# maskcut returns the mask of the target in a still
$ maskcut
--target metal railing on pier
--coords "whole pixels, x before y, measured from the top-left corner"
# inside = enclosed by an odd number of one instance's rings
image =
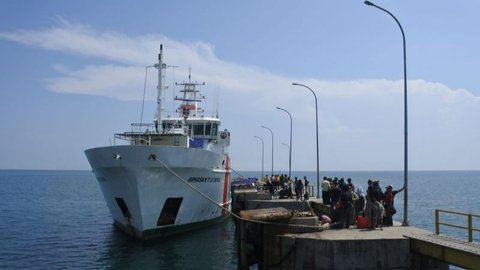
[[[473,227],[473,219],[476,218],[480,218],[480,214],[475,214],[462,212],[454,211],[439,209],[435,209],[435,232],[438,236],[440,233],[440,225],[441,225],[449,227],[457,228],[468,231],[468,240],[469,242],[473,242],[473,232],[480,232],[480,228],[476,227]],[[440,213],[453,214],[451,215],[462,216],[466,216],[467,218],[467,225],[455,224],[448,223],[440,221]]]
[[[314,186],[310,185],[306,187],[306,193],[307,191],[309,195],[310,196],[308,197],[315,198]]]

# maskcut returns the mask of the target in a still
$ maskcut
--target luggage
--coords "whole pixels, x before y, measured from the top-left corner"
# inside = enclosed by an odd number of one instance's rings
[[[358,215],[356,222],[356,224],[357,228],[361,229],[362,228],[368,228],[370,224],[370,222],[368,218],[367,217],[359,216]]]

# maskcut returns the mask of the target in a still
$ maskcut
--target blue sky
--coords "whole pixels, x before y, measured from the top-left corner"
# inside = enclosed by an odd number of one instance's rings
[[[184,81],[191,66],[193,79],[208,83],[202,89],[209,99],[204,107],[214,109],[214,97],[218,95],[222,127],[232,132],[232,167],[237,170],[261,170],[261,143],[252,136],[261,136],[265,142],[265,169],[270,170],[271,137],[261,124],[274,130],[274,171],[288,172],[289,117],[276,106],[287,109],[293,116],[292,170],[315,170],[315,106],[313,96],[308,90],[292,86],[292,82],[307,84],[315,90],[319,100],[320,170],[403,170],[403,63],[401,34],[394,20],[386,14],[359,1],[107,1],[32,1],[0,1],[0,81],[1,85],[0,114],[0,169],[89,169],[83,150],[93,147],[109,145],[115,133],[129,130],[131,123],[140,121],[145,66],[154,64],[159,44],[164,43],[166,63],[179,67],[167,73],[167,84]],[[390,11],[399,19],[406,33],[409,99],[409,166],[411,170],[479,169],[480,137],[480,88],[478,83],[479,39],[478,31],[480,2],[472,0],[452,1],[379,0],[374,2]],[[155,73],[149,73],[147,102],[143,119],[153,119],[155,104]],[[174,106],[167,101],[167,110]]]

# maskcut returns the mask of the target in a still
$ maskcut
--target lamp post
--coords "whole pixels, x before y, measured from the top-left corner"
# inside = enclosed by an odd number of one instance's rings
[[[285,112],[289,115],[290,119],[290,135],[289,152],[289,179],[291,176],[291,166],[292,148],[292,138],[293,124],[293,120],[291,115],[289,111],[280,107],[276,107],[276,109],[281,110]]]
[[[319,194],[320,192],[319,187],[320,189],[320,183],[319,178],[320,180],[319,173],[319,144],[318,125],[318,104],[317,97],[314,91],[309,87],[303,84],[301,84],[293,82],[292,85],[296,86],[300,86],[306,88],[311,91],[314,96],[315,100],[316,118],[316,154],[317,162],[316,160],[317,166],[316,170],[317,180],[317,196],[315,197],[319,198]]]
[[[392,13],[385,9],[369,1],[365,1],[364,3],[369,6],[372,6],[390,15],[395,21],[398,25],[402,34],[403,42],[404,81],[404,219],[402,223],[403,226],[408,226],[408,134],[407,101],[407,78],[406,55],[406,46],[405,35],[402,27],[400,23],[397,19]]]
[[[262,144],[262,175],[261,179],[263,180],[264,176],[264,142],[262,138],[258,136],[254,136],[254,138],[256,138],[260,140]]]
[[[273,175],[273,173],[274,169],[273,171],[274,157],[274,138],[273,131],[269,128],[265,126],[262,125],[261,127],[269,130],[271,134],[272,139],[271,150],[271,178]]]

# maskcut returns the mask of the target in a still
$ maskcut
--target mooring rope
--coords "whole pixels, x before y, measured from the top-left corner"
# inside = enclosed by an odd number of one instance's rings
[[[221,204],[216,202],[207,195],[202,192],[189,183],[179,175],[163,162],[159,159],[153,154],[152,153],[149,157],[150,160],[154,160],[157,161],[166,169],[185,184],[190,188],[201,195],[202,196],[215,205],[219,207],[227,212],[233,216],[237,218],[241,218],[226,208]]]
[[[234,213],[226,208],[221,204],[216,202],[211,198],[196,188],[186,180],[179,175],[168,166],[164,162],[157,158],[157,155],[151,154],[148,159],[157,161],[166,169],[190,188],[215,205],[225,211],[231,215],[235,218],[242,221],[251,222],[261,224],[279,226],[285,226],[297,229],[308,228],[316,229],[320,231],[324,228],[317,226],[298,224],[286,224],[257,220],[246,219],[239,216]],[[294,233],[296,232],[291,232]]]
[[[239,173],[231,167],[230,166],[230,170],[237,174],[239,176],[243,178],[247,178],[245,177],[241,174]]]

